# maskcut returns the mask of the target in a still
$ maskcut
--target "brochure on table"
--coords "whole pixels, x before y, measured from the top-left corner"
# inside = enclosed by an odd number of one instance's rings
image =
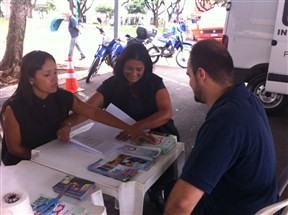
[[[88,126],[88,130],[72,136],[71,139],[72,142],[76,143],[82,147],[82,149],[95,153],[103,157],[107,157],[111,156],[116,153],[117,148],[131,142],[131,140],[125,141],[126,142],[121,141],[117,141],[115,138],[119,133],[122,130],[96,122],[93,122],[90,128]],[[133,119],[114,105],[110,104],[105,111],[107,111],[123,121],[129,124],[135,123],[135,120]]]
[[[153,160],[161,154],[159,153],[165,154],[169,151],[176,146],[177,138],[170,135],[166,136],[154,134],[150,135],[153,135],[156,141],[154,144],[147,143],[146,141],[142,142],[142,146],[137,145],[130,139],[126,141],[117,141],[115,138],[121,130],[116,128],[99,123],[92,123],[86,130],[79,133],[71,137],[71,141],[75,143],[83,149],[97,154],[103,158],[110,158],[117,154],[122,153],[132,155],[136,157],[140,157],[144,159]],[[135,123],[135,120],[134,120],[114,105],[110,104],[106,110],[120,119],[124,121],[129,124]],[[131,145],[134,144],[134,147]]]

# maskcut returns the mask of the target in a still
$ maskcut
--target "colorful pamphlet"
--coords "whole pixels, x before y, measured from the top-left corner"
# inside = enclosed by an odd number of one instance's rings
[[[166,154],[168,152],[176,146],[177,140],[176,136],[167,134],[167,137],[166,134],[159,135],[159,134],[152,133],[148,132],[156,139],[156,142],[154,143],[150,143],[145,140],[142,141],[141,145],[143,146],[147,146],[151,147],[160,148],[162,154]],[[135,145],[137,144],[135,142],[131,142]]]
[[[67,175],[59,182],[55,185],[53,186],[53,190],[58,193],[59,193],[65,188],[67,184],[72,184],[65,193],[64,195],[68,196],[81,200],[85,199],[87,196],[88,195],[92,193],[95,187],[95,182],[91,181],[81,178],[70,175]]]
[[[54,208],[50,214],[53,215],[84,215],[89,214],[88,210],[82,207],[77,206],[67,202],[63,201],[62,202],[60,198],[59,204],[55,207]],[[31,204],[32,208],[41,203],[50,199],[51,198],[43,194],[40,194]],[[38,213],[39,212],[33,211],[34,215],[42,215]]]
[[[121,146],[116,149],[120,152],[120,153],[129,155],[133,156],[137,156],[137,157],[149,160],[153,160],[157,158],[161,153],[161,149],[159,148],[152,147],[138,146],[130,144],[126,144],[126,145]]]
[[[104,175],[110,177],[126,182],[133,178],[136,174],[137,175],[139,170],[148,170],[154,163],[153,161],[133,156],[121,154],[118,155],[110,160],[100,159],[94,163],[88,166],[88,170]]]

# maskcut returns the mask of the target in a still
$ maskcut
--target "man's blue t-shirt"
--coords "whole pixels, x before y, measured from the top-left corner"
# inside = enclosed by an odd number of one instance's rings
[[[69,22],[68,26],[69,32],[72,38],[74,38],[78,36],[79,35],[79,31],[74,28],[78,26],[78,23],[75,17],[74,16],[70,16],[69,21]]]
[[[181,26],[181,29],[184,33],[186,30],[186,23],[184,22],[182,22],[180,28]]]
[[[183,168],[181,179],[189,183],[205,192],[202,203],[202,213],[198,214],[245,215],[255,214],[260,209],[278,200],[278,193],[275,175],[276,162],[274,144],[272,134],[266,114],[258,98],[246,89],[245,85],[240,85],[227,92],[215,102],[208,113],[204,123],[198,132],[195,145],[190,154]]]

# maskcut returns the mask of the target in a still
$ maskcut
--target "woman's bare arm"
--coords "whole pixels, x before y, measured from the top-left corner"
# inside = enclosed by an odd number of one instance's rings
[[[27,148],[28,147],[23,146],[21,138],[20,126],[18,122],[15,117],[14,113],[11,107],[7,105],[4,115],[4,125],[5,139],[8,151],[10,153],[13,155],[20,157],[24,159],[30,159],[31,157],[31,149]]]

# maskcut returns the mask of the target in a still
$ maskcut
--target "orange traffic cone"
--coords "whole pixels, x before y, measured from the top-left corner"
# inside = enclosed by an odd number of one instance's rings
[[[66,78],[65,89],[73,93],[77,92],[78,90],[78,83],[76,78],[75,77],[74,72],[74,68],[72,60],[72,57],[70,56],[68,57],[67,70],[67,74]]]

